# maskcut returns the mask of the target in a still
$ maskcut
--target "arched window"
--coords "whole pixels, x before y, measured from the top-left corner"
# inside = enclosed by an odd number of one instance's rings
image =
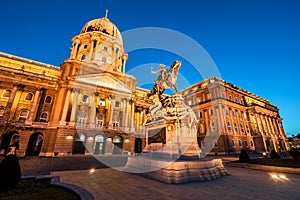
[[[236,96],[235,101],[237,104],[238,102],[238,98]]]
[[[230,94],[229,99],[231,102],[232,100],[232,96]]]
[[[102,135],[99,135],[95,136],[95,142],[104,142],[104,137]]]
[[[248,143],[249,142],[245,141],[244,142],[245,147],[248,147]]]
[[[2,96],[3,97],[9,98],[11,93],[11,90],[7,89],[3,91]]]
[[[84,45],[84,49],[87,49],[88,45]]]
[[[231,144],[232,142],[232,146],[235,146],[235,142],[232,138]]]
[[[18,121],[21,122],[25,122],[26,118],[27,119],[29,112],[28,110],[21,110],[19,116]]]
[[[82,61],[86,59],[86,55],[82,55],[81,59]]]
[[[226,96],[224,92],[222,94],[222,98],[224,98],[225,100]]]
[[[240,102],[243,106],[244,104],[244,102],[242,98],[240,101]]]
[[[232,116],[235,116],[235,113],[233,109],[232,112]]]
[[[202,112],[199,112],[199,118],[202,118],[203,114],[202,116]]]
[[[84,103],[88,103],[89,99],[88,95],[83,95],[82,98],[82,102]]]
[[[238,140],[239,145],[241,148],[242,144],[241,140]]]
[[[234,127],[236,132],[238,132],[238,127],[236,123],[234,123]]]
[[[217,131],[217,127],[215,122],[213,120],[210,124],[211,128],[211,132],[216,132]]]
[[[225,110],[227,116],[229,113],[229,112],[227,108]]]
[[[106,57],[102,57],[102,62],[106,63],[107,60]]]
[[[113,139],[113,143],[122,143],[122,138],[119,136],[115,136]]]
[[[228,127],[228,131],[231,131],[231,126],[230,122],[227,123]]]
[[[52,97],[51,96],[47,96],[45,99],[45,103],[47,104],[51,104],[52,102]]]
[[[42,112],[40,116],[40,122],[48,122],[48,113],[46,112]]]
[[[29,93],[31,92],[27,93],[24,100],[27,101],[32,101],[34,95],[32,94],[34,93]]]
[[[83,134],[76,134],[74,140],[75,141],[79,141],[84,142],[85,140],[85,135]]]

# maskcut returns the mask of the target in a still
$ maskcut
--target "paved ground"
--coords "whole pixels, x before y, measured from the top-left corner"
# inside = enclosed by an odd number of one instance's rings
[[[117,167],[118,166],[124,166],[127,161],[127,158],[123,156],[111,155],[113,156],[102,156],[99,160],[99,157],[89,156],[82,156],[78,156],[60,157],[28,157],[20,158],[19,161],[21,167],[22,175],[23,176],[49,175],[51,171],[56,171],[79,170],[83,170],[93,168],[99,169],[100,168],[104,168],[108,167],[103,163],[109,163],[109,166]],[[0,162],[4,158],[0,157]],[[101,159],[102,163],[98,161]]]
[[[300,192],[299,188],[300,180],[300,175],[290,174],[286,175],[289,180],[273,180],[268,172],[248,169],[227,167],[227,169],[230,175],[221,178],[217,180],[204,182],[197,182],[179,185],[170,185],[151,180],[137,175],[125,173],[109,168],[101,169],[97,169],[94,174],[89,174],[88,170],[72,171],[52,172],[51,174],[55,176],[60,176],[60,181],[64,183],[74,184],[84,188],[93,194],[96,199],[177,199],[215,199],[229,200],[238,199],[282,199],[286,200],[293,199],[300,199]]]

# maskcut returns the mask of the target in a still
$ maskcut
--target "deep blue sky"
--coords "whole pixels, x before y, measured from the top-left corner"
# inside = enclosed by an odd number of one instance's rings
[[[121,31],[142,27],[162,27],[172,29],[188,35],[203,46],[215,62],[221,74],[223,79],[271,101],[271,103],[279,107],[285,130],[288,135],[300,132],[299,114],[300,110],[299,102],[300,96],[299,87],[300,63],[300,1],[294,0],[174,0],[64,0],[5,0],[1,0],[0,15],[0,51],[5,52],[59,66],[69,55],[69,50],[71,43],[71,38],[79,33],[82,27],[87,21],[104,16],[105,9],[109,8],[109,19],[116,24]],[[150,50],[143,52],[136,51],[129,54],[128,67],[148,63],[171,63],[176,56],[157,51]]]

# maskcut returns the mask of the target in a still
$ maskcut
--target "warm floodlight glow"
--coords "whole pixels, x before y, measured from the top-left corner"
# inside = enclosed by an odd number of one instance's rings
[[[95,172],[95,168],[91,168],[89,173],[92,174]]]
[[[261,153],[264,155],[262,156],[266,156],[267,155],[266,152]]]
[[[68,135],[66,138],[66,139],[71,140],[73,139],[73,136],[72,135]]]
[[[271,174],[271,177],[274,179],[279,179],[279,177],[275,174]]]
[[[279,175],[280,178],[285,180],[289,180],[288,179],[285,175]]]
[[[272,174],[270,173],[271,178],[277,180],[284,181],[288,181],[289,179],[285,176],[287,175],[281,174]]]

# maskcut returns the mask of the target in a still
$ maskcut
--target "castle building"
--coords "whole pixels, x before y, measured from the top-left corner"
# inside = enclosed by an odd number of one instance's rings
[[[145,131],[143,127],[149,107],[154,103],[147,98],[148,90],[137,87],[137,82],[135,77],[125,73],[128,56],[124,51],[122,36],[119,30],[107,17],[92,20],[86,23],[79,34],[73,38],[70,56],[59,67],[4,53],[0,53],[0,154],[7,154],[10,148],[18,143],[17,156],[62,156],[76,154],[126,154],[141,153],[146,144]],[[219,140],[210,140],[214,145],[212,153],[226,154],[239,152],[242,147],[264,152],[273,149],[277,151],[289,149],[286,137],[277,108],[268,101],[222,80],[215,78],[209,78],[179,92],[184,96],[187,105],[191,106],[199,118],[198,141],[201,148],[205,148],[204,137],[216,134],[220,135]],[[219,88],[225,88],[223,93]],[[225,116],[223,121],[221,116]]]

